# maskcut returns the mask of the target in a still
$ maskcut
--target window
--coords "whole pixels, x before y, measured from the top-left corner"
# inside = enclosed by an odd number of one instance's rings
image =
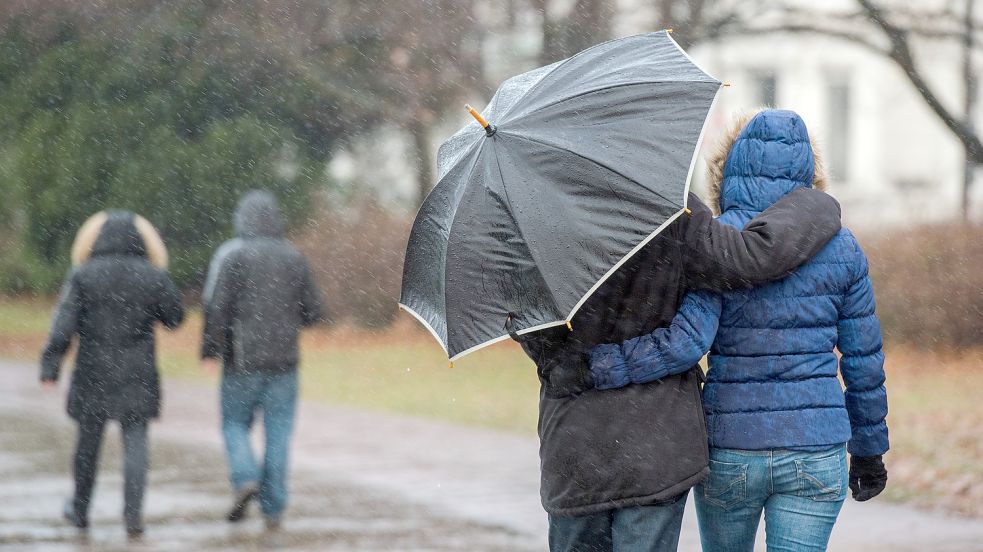
[[[849,177],[850,149],[851,89],[847,78],[828,78],[827,93],[827,141],[825,148],[827,171],[831,179],[839,183],[847,181]]]

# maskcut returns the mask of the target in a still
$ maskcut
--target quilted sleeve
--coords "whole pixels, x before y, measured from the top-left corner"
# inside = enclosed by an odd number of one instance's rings
[[[660,328],[649,334],[634,338],[619,344],[606,344],[595,346],[590,353],[590,370],[594,385],[597,389],[611,389],[633,384],[647,383],[685,372],[697,364],[709,349],[717,332],[721,310],[721,296],[712,292],[690,292],[686,296],[669,327]]]
[[[857,245],[854,280],[847,290],[841,307],[837,326],[838,336],[837,347],[841,353],[840,370],[846,386],[845,397],[852,430],[852,437],[848,444],[849,453],[858,456],[876,456],[885,453],[889,449],[888,430],[885,420],[888,412],[881,329],[875,310],[875,301],[873,289],[868,273],[867,259]]]

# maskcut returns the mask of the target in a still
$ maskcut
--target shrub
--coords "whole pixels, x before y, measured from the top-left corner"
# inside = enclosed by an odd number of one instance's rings
[[[371,201],[364,200],[356,205],[340,210],[321,209],[295,241],[308,258],[319,282],[329,314],[337,320],[349,320],[368,328],[382,328],[391,324],[396,316],[405,247],[412,220],[407,215],[390,211]]]
[[[156,9],[127,11],[124,25],[110,33],[69,9],[54,25],[64,32],[45,33],[34,30],[30,11],[0,25],[0,192],[6,201],[0,208],[0,231],[17,234],[7,239],[17,255],[0,264],[0,286],[9,293],[28,288],[54,291],[68,266],[68,249],[78,227],[90,214],[108,207],[134,210],[158,226],[172,253],[171,273],[179,287],[195,287],[211,253],[229,232],[232,209],[243,191],[261,186],[277,194],[291,223],[303,220],[311,192],[331,184],[322,170],[333,146],[353,124],[338,111],[345,103],[302,63],[245,27],[217,25],[221,15],[183,0]],[[343,110],[357,117],[356,108]]]
[[[967,347],[983,344],[983,230],[969,225],[946,225],[915,228],[864,241],[863,245],[870,261],[870,272],[874,283],[878,307],[886,339],[931,348],[946,346]]]

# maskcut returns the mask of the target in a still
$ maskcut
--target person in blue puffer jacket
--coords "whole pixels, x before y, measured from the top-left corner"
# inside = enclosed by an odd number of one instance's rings
[[[704,390],[704,407],[709,434],[711,475],[695,491],[703,549],[715,551],[752,551],[758,522],[765,511],[768,550],[824,550],[849,486],[858,502],[880,494],[888,480],[881,456],[888,450],[887,407],[881,333],[866,258],[853,235],[844,228],[812,259],[783,279],[754,289],[723,293],[689,292],[669,327],[617,344],[600,345],[591,350],[591,374],[596,388],[607,389],[654,381],[689,370],[709,351],[709,369]],[[824,179],[804,122],[795,112],[770,109],[739,120],[710,164],[711,193],[719,202],[720,221],[740,228],[783,196],[800,187],[823,187]]]

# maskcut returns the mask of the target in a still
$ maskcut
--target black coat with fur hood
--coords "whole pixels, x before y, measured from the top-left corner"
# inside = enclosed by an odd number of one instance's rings
[[[74,266],[64,284],[54,317],[48,341],[42,353],[41,380],[57,381],[61,362],[76,334],[80,340],[66,408],[70,416],[76,419],[93,416],[106,418],[143,420],[157,417],[160,411],[161,393],[155,358],[155,323],[160,322],[170,328],[178,327],[183,317],[180,295],[164,270],[167,258],[163,243],[152,226],[143,218],[125,211],[106,211],[94,215],[79,230],[72,252]]]

